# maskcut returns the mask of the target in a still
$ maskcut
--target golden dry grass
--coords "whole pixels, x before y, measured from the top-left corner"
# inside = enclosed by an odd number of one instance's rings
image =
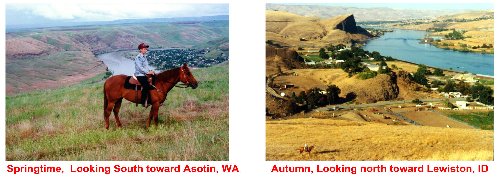
[[[443,128],[406,125],[408,126],[397,126],[354,120],[343,118],[337,120],[327,119],[304,118],[279,121],[266,121],[266,160],[273,160],[493,160],[493,131],[489,131],[473,129]],[[300,154],[296,149],[305,145],[303,144],[314,145],[315,149],[309,154]]]

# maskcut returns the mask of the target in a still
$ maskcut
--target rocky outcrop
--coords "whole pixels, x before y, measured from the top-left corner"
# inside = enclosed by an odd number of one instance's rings
[[[396,82],[396,74],[389,75],[385,74],[381,74],[371,79],[363,80],[359,80],[359,79],[352,84],[344,87],[342,89],[343,92],[354,92],[356,95],[356,102],[363,103],[373,103],[379,101],[385,101],[394,99],[398,97],[399,93],[399,88]]]
[[[293,69],[300,68],[304,67],[304,59],[294,50],[292,50],[288,48],[281,48],[269,45],[266,45],[266,57],[277,57],[281,60],[285,67],[282,68]]]
[[[349,15],[338,23],[339,24],[334,25],[335,28],[346,32],[355,34],[358,33],[358,27],[356,26],[356,22],[354,16],[355,15],[351,15],[353,14]]]

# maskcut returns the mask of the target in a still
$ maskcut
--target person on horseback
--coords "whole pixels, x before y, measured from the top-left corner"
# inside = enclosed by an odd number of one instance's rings
[[[145,107],[147,107],[146,99],[148,96],[149,91],[155,89],[149,84],[148,80],[148,76],[154,75],[155,74],[153,70],[149,67],[147,59],[145,55],[148,51],[149,45],[145,44],[146,43],[142,43],[138,45],[139,53],[136,57],[135,60],[135,72],[134,74],[137,79],[141,84],[143,88],[142,90],[141,103]]]

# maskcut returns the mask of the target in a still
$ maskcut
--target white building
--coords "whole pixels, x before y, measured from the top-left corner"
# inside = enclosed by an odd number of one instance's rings
[[[457,104],[458,109],[469,109],[471,108],[467,107],[468,106],[468,102],[466,101],[456,101],[456,106]]]

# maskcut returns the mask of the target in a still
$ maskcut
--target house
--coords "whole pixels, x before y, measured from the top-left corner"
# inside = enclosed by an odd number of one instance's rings
[[[463,97],[461,93],[462,92],[451,92],[445,93],[447,92],[443,92],[439,93],[441,94],[446,98],[458,98]]]
[[[378,71],[379,67],[378,65],[371,64],[364,62],[361,63],[364,65],[372,71]]]
[[[346,60],[335,60],[336,65],[337,64],[346,62],[344,61]]]
[[[309,65],[313,65],[317,64],[313,61],[309,61],[311,62],[307,62],[304,64]]]
[[[460,81],[463,81],[467,83],[474,83],[479,81],[475,79],[474,80],[474,75],[470,73],[466,74],[457,74],[452,77],[452,79]]]
[[[468,106],[468,102],[466,101],[456,101],[456,106],[457,104],[458,109],[469,109],[471,108],[467,107]]]

